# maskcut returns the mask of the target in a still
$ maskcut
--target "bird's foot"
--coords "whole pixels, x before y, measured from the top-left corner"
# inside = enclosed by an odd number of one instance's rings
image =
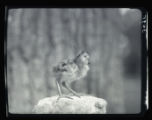
[[[62,98],[66,98],[74,100],[73,99],[73,98],[69,96],[65,95],[60,95],[57,99],[57,101]]]

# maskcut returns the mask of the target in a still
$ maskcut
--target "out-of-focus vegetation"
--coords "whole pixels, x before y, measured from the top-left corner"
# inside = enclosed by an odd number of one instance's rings
[[[91,68],[87,77],[83,80],[78,81],[72,84],[72,88],[78,92],[93,95],[107,100],[108,104],[108,113],[136,113],[140,112],[140,92],[141,88],[140,83],[141,83],[140,72],[140,58],[141,54],[140,49],[140,26],[141,12],[138,10],[128,10],[123,16],[120,12],[120,9],[11,9],[10,8],[8,18],[7,47],[7,73],[8,93],[9,111],[12,113],[30,113],[34,106],[38,101],[38,100],[48,96],[52,96],[57,94],[57,90],[54,77],[52,73],[52,67],[62,60],[73,57],[83,50],[88,51],[91,57]]]

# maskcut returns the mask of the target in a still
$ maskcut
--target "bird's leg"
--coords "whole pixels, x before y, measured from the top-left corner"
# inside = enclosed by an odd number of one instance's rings
[[[65,82],[63,82],[62,85],[72,93],[76,96],[80,98],[80,94],[79,96],[78,93],[77,93],[69,87],[67,83]]]
[[[62,96],[61,88],[57,80],[56,82],[57,87],[59,95],[60,96]]]
[[[66,98],[73,99],[70,97],[62,94],[60,85],[58,81],[56,81],[57,89],[58,89],[59,97],[58,96],[57,101],[61,98]]]

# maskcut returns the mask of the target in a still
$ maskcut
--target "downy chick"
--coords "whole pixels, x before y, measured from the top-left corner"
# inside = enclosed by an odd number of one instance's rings
[[[67,60],[58,64],[58,65],[53,68],[53,72],[54,72],[56,78],[56,82],[59,95],[58,99],[64,97],[66,97],[72,99],[70,96],[63,95],[61,89],[60,85],[61,86],[65,87],[65,88],[76,96],[80,97],[80,95],[79,95],[73,90],[69,87],[69,84],[73,82],[74,81],[80,80],[81,79],[85,77],[90,68],[89,67],[89,57],[88,53],[83,51],[84,52],[82,52],[77,56],[73,59],[72,60],[70,59]]]

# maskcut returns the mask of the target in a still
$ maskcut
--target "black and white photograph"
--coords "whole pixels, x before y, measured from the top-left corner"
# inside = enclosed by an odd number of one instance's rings
[[[141,47],[141,32],[142,10],[135,8],[11,8],[8,10],[7,29],[7,80],[8,102],[8,111],[12,114],[138,114],[141,112],[142,88],[141,65],[141,58],[142,54]]]

